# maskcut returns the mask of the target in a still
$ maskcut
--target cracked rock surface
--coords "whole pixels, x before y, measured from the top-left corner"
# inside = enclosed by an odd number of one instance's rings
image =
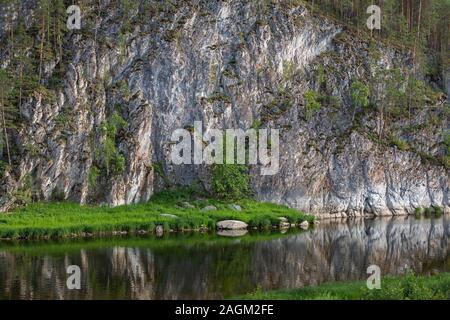
[[[175,165],[170,162],[171,134],[175,129],[192,127],[195,121],[202,121],[204,129],[249,128],[258,121],[262,128],[280,128],[280,169],[275,176],[261,176],[257,165],[251,168],[252,186],[258,199],[287,205],[322,217],[372,215],[396,215],[412,213],[416,207],[440,206],[449,211],[449,172],[442,165],[424,162],[417,153],[378,143],[373,137],[379,119],[374,115],[362,115],[355,126],[348,89],[354,77],[368,77],[372,72],[368,56],[368,44],[356,37],[342,36],[344,27],[322,17],[313,16],[303,7],[276,5],[262,8],[253,1],[174,1],[172,6],[143,14],[137,9],[130,10],[129,17],[135,21],[127,32],[121,31],[125,20],[119,6],[113,1],[100,1],[100,7],[92,6],[83,13],[92,29],[65,33],[68,40],[64,48],[69,57],[54,100],[50,102],[38,94],[28,97],[19,110],[25,122],[14,136],[18,152],[14,156],[14,166],[2,179],[0,189],[0,205],[3,210],[11,208],[14,201],[13,190],[19,189],[26,175],[32,176],[34,195],[38,200],[49,200],[57,194],[64,198],[82,203],[91,202],[119,205],[148,200],[154,192],[172,185],[189,185],[197,183],[209,188],[209,167],[200,165]],[[125,157],[125,169],[119,174],[101,172],[96,190],[89,185],[89,176],[104,139],[101,126],[116,110],[126,122],[126,126],[115,139],[117,150]],[[310,89],[317,89],[316,72],[319,65],[327,70],[326,86],[329,93],[341,102],[337,107],[324,107],[309,119],[305,118],[304,93]],[[406,136],[406,140],[421,137],[428,154],[440,155],[441,128],[448,128],[448,118],[439,117],[443,123],[435,128]],[[381,58],[377,65],[385,67],[410,66],[410,58],[389,47],[380,46]],[[33,18],[34,1],[24,1],[18,16],[24,16],[29,26]],[[46,82],[56,70],[54,62],[44,66],[44,77]],[[1,22],[0,33],[3,42],[10,27],[7,22]],[[413,114],[412,123],[420,123],[424,113]],[[0,57],[2,66],[8,66],[8,56],[3,52]],[[6,4],[0,4],[0,14],[7,12]],[[69,120],[61,124],[62,115]]]

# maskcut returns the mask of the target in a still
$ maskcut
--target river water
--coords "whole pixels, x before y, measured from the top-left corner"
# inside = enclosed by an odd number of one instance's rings
[[[204,299],[227,298],[257,290],[267,290],[308,286],[330,281],[362,280],[367,278],[366,270],[369,265],[376,264],[381,268],[382,275],[399,275],[412,268],[416,273],[429,274],[450,270],[450,217],[446,216],[436,219],[419,219],[402,217],[377,219],[361,219],[341,221],[324,221],[313,229],[301,232],[297,230],[286,233],[257,233],[236,238],[224,237],[211,234],[183,234],[166,236],[162,238],[144,237],[118,237],[106,239],[75,240],[54,242],[50,241],[30,242],[0,242],[0,299]],[[81,271],[81,290],[68,290],[66,283],[68,277],[67,270],[68,265],[78,265]]]

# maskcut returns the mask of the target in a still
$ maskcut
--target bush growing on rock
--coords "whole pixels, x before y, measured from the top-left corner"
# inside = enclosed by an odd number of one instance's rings
[[[442,216],[443,213],[443,209],[441,207],[437,206],[435,206],[434,209],[434,214],[437,218],[438,217]]]
[[[318,111],[320,110],[321,106],[320,101],[319,103],[317,93],[311,90],[308,90],[304,95],[306,110],[306,118],[309,119]]]
[[[219,198],[226,199],[239,199],[251,197],[250,178],[248,173],[248,169],[245,165],[233,164],[224,164],[222,165],[215,165],[212,170],[212,187],[214,195]]]
[[[423,213],[423,209],[420,207],[419,207],[415,209],[414,214],[417,219],[421,218],[421,217]]]

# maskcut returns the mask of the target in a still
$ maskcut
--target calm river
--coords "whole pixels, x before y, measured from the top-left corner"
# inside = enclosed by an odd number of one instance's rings
[[[300,287],[319,284],[323,282],[366,279],[366,268],[373,263],[380,266],[383,275],[403,274],[407,267],[424,274],[450,270],[450,216],[437,219],[416,219],[403,217],[369,220],[325,221],[311,231],[280,233],[259,233],[232,238],[208,234],[190,234],[172,235],[161,238],[141,237],[120,237],[105,239],[76,240],[55,242],[0,242],[0,299],[199,299],[226,298],[255,291],[258,287],[263,290]],[[69,290],[66,286],[67,275],[66,270],[69,265],[78,265],[81,270],[81,290]]]

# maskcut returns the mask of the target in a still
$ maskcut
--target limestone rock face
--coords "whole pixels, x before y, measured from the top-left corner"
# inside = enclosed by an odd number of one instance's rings
[[[13,137],[16,148],[11,169],[0,180],[0,209],[9,210],[17,199],[15,194],[31,176],[34,199],[50,200],[56,196],[82,203],[90,202],[118,205],[148,200],[153,193],[170,185],[190,185],[198,182],[208,190],[210,165],[176,165],[171,162],[171,134],[178,128],[192,128],[194,121],[202,121],[203,129],[249,128],[257,122],[263,128],[280,128],[280,169],[274,176],[261,176],[259,166],[251,166],[252,187],[258,199],[287,205],[323,217],[357,216],[366,213],[376,215],[399,215],[413,212],[415,207],[441,206],[449,212],[449,173],[442,165],[426,161],[414,150],[403,151],[377,141],[376,132],[383,121],[376,113],[360,114],[356,125],[349,93],[350,84],[355,77],[369,78],[374,68],[368,57],[368,44],[343,32],[343,27],[323,17],[313,16],[304,7],[277,3],[263,8],[254,1],[207,1],[201,5],[194,1],[171,1],[172,5],[155,10],[156,4],[146,0],[129,10],[126,20],[120,6],[108,0],[84,9],[82,31],[66,31],[64,49],[64,73],[59,77],[60,85],[51,91],[54,99],[48,99],[38,93],[25,98],[20,109],[23,123]],[[116,111],[127,123],[115,138],[116,150],[125,158],[125,167],[119,172],[108,171],[102,160],[102,147],[105,143],[104,125],[113,115]],[[421,152],[436,157],[442,155],[442,128],[448,128],[448,118],[436,115],[442,122],[434,128],[405,134],[403,139],[424,141]],[[311,117],[305,117],[305,91],[318,89],[317,73],[320,66],[325,69],[327,93],[339,103],[324,107]],[[9,30],[24,16],[26,27],[33,23],[36,1],[22,0],[22,6],[14,8],[15,15],[0,24],[0,42],[6,45]],[[381,59],[376,63],[381,67],[408,66],[411,58],[390,48],[379,45]],[[47,85],[56,72],[57,61],[49,61],[43,67],[43,83]],[[422,123],[430,109],[412,115],[411,126]],[[0,55],[1,67],[8,67],[11,61],[5,49]],[[11,11],[10,5],[1,3],[0,15],[5,16]],[[100,171],[95,185],[89,182],[95,167]],[[131,28],[123,27],[129,19]],[[394,125],[404,126],[405,120]]]

